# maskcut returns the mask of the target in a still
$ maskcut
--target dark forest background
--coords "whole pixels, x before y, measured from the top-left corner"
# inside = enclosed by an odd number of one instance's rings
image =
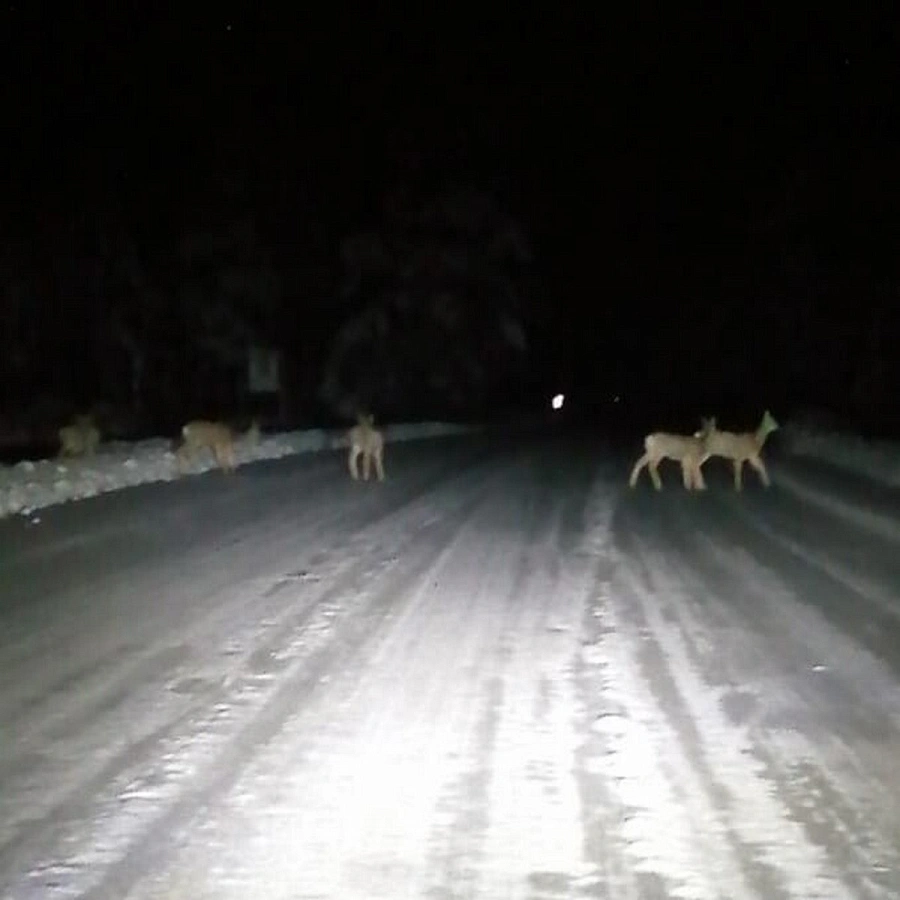
[[[895,351],[900,265],[895,33],[875,9],[792,19],[785,14],[673,15],[636,11],[588,20],[561,11],[549,19],[370,22],[338,13],[328,28],[299,12],[289,18],[239,4],[202,12],[125,3],[114,11],[80,11],[60,20],[12,7],[3,14],[10,161],[0,217],[0,429],[40,441],[74,413],[98,410],[107,432],[128,435],[174,432],[185,419],[202,416],[240,420],[259,413],[278,428],[343,421],[365,406],[384,421],[425,417],[478,418],[539,407],[559,388],[598,419],[624,408],[630,421],[668,423],[714,411],[724,421],[817,406],[873,434],[896,432],[899,357]],[[250,348],[270,349],[281,358],[280,391],[253,394],[247,378]]]

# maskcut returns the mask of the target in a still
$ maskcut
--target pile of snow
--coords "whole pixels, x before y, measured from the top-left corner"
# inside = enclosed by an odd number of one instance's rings
[[[814,458],[892,486],[900,486],[900,442],[888,440],[874,440],[841,431],[818,428],[813,424],[802,419],[786,424],[782,429],[781,440],[788,452],[794,455]]]
[[[112,442],[102,445],[94,456],[74,459],[54,459],[35,461],[22,461],[12,466],[0,466],[0,518],[19,513],[27,515],[40,508],[149,482],[169,481],[179,477],[172,440],[157,438],[136,442]],[[247,437],[238,437],[235,446],[237,464],[283,457],[288,455],[347,447],[346,430],[315,429],[262,435],[254,445]],[[384,429],[387,442],[427,438],[473,431],[473,426],[436,422],[395,425]],[[210,453],[200,450],[184,469],[187,474],[207,471],[216,465]]]

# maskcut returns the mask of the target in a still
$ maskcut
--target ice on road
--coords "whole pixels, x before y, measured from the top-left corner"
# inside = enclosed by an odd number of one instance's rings
[[[503,439],[481,435],[388,447],[386,483],[352,484],[334,452],[244,466],[230,478],[217,473],[124,491],[45,511],[39,528],[19,519],[0,523],[0,897],[6,900],[271,898],[277,900],[664,898],[777,900],[787,898],[886,898],[900,896],[900,599],[899,535],[885,509],[869,529],[855,482],[792,463],[773,467],[774,487],[733,494],[727,470],[711,467],[707,494],[687,495],[670,475],[663,493],[623,485],[629,461],[598,439],[552,436]]]

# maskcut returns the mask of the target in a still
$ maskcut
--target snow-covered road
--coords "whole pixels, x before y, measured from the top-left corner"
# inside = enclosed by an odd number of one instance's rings
[[[305,455],[121,491],[43,510],[39,526],[22,517],[0,521],[0,893],[3,900],[248,900],[668,898],[781,900],[785,898],[896,898],[900,893],[900,527],[896,491],[801,461],[773,465],[774,488],[731,493],[727,471],[708,466],[708,494],[687,495],[670,469],[663,494],[623,486],[630,461],[596,440],[554,437],[518,441],[480,435],[389,446],[385,484],[353,484],[336,453]]]

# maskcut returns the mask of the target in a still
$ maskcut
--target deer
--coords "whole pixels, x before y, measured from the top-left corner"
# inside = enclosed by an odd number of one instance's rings
[[[236,467],[234,447],[234,434],[230,427],[219,421],[193,420],[182,427],[182,441],[176,455],[179,472],[184,473],[185,466],[197,452],[205,449],[211,452],[223,473],[233,473]]]
[[[769,435],[780,427],[769,411],[765,410],[759,425],[755,431],[739,433],[718,430],[715,418],[704,420],[706,457],[721,457],[732,461],[734,477],[734,487],[736,491],[742,491],[742,470],[745,462],[757,471],[764,487],[769,487],[771,482],[761,455],[762,450]]]
[[[101,439],[101,434],[91,414],[75,416],[71,424],[59,428],[58,435],[60,445],[59,456],[64,457],[93,456]]]
[[[382,482],[385,477],[383,463],[384,433],[374,427],[374,415],[361,413],[357,417],[357,424],[348,431],[349,446],[348,465],[349,472],[353,480],[359,480],[358,461],[362,457],[363,480],[369,481],[371,466],[374,461],[377,479]]]
[[[647,467],[654,486],[657,491],[662,490],[662,482],[658,472],[658,466],[665,458],[680,462],[684,487],[688,490],[705,490],[706,486],[702,474],[701,466],[709,456],[706,445],[708,433],[715,427],[715,419],[702,419],[702,429],[691,435],[674,434],[663,432],[655,432],[647,435],[644,439],[645,452],[634,465],[629,480],[629,487],[635,488],[642,468]]]

